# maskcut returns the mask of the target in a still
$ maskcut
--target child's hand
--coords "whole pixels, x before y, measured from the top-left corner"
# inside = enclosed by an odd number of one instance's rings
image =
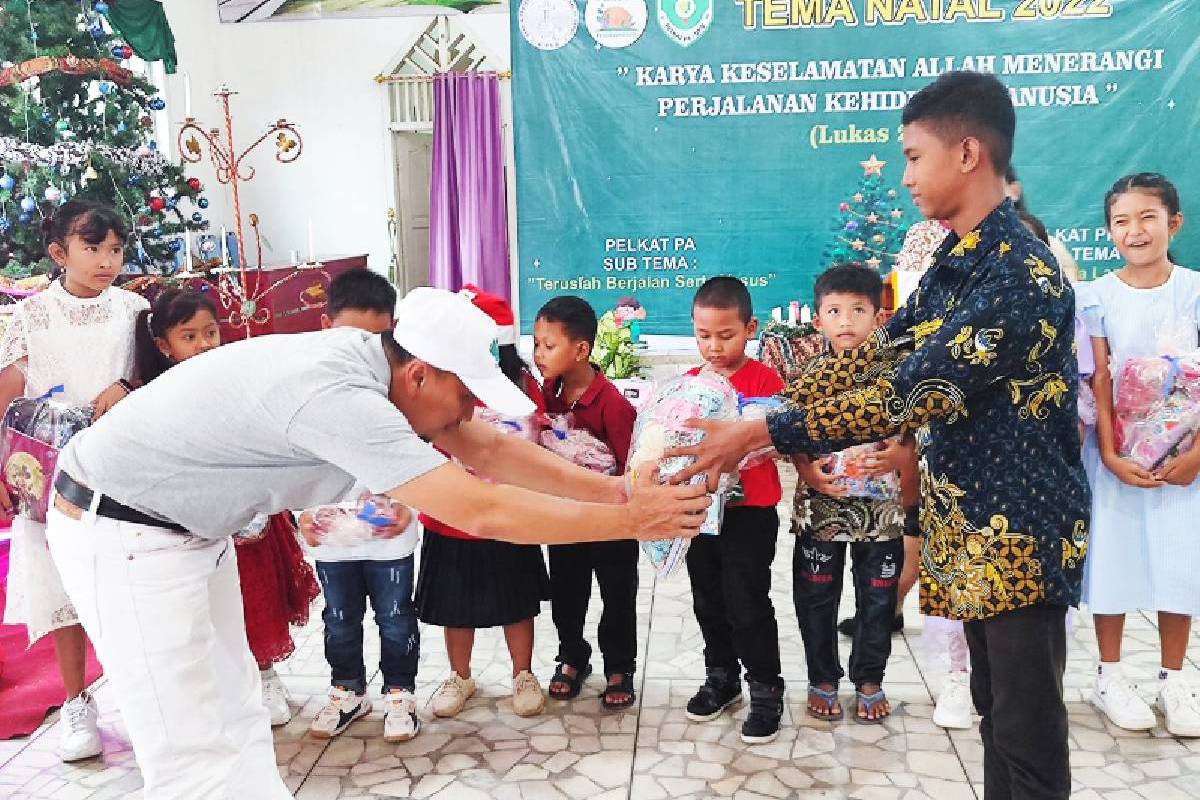
[[[794,462],[801,480],[813,490],[821,494],[833,497],[842,497],[846,495],[847,491],[846,487],[838,482],[836,478],[824,470],[821,465],[823,461],[814,462],[808,459],[796,458]]]
[[[865,455],[861,461],[861,466],[866,475],[873,477],[881,477],[898,471],[909,462],[913,454],[913,447],[904,444],[898,439],[889,440],[883,449]]]
[[[1168,484],[1179,486],[1190,486],[1200,473],[1200,450],[1194,447],[1190,450],[1171,458],[1153,474],[1158,480]]]
[[[1160,487],[1163,483],[1153,474],[1139,465],[1127,459],[1115,455],[1103,458],[1105,466],[1124,483],[1134,487],[1147,489]]]
[[[118,402],[126,397],[129,392],[119,383],[113,383],[93,400],[94,411],[93,415],[93,419],[98,419]]]
[[[321,545],[321,538],[320,531],[311,512],[305,510],[299,517],[297,521],[297,526],[302,537],[307,544],[312,547],[316,547]]]
[[[0,519],[10,519],[14,514],[14,503],[4,484],[0,482]]]
[[[395,511],[395,521],[388,525],[374,527],[374,538],[389,539],[396,538],[404,534],[412,521],[412,514],[408,507],[397,504]]]

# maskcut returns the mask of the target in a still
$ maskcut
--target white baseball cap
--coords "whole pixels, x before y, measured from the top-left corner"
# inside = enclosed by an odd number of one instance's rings
[[[411,290],[396,306],[395,341],[410,354],[434,367],[455,374],[482,404],[504,415],[525,416],[533,413],[537,406],[500,371],[498,360],[498,327],[492,319],[464,296],[441,289],[422,287]]]

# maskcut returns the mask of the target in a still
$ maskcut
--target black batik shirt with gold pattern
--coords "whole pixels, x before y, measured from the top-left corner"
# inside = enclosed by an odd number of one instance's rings
[[[1006,201],[962,239],[952,233],[935,254],[934,263],[907,304],[861,348],[829,357],[785,389],[790,402],[767,417],[772,441],[781,453],[821,454],[900,433],[916,434],[921,474],[921,600],[923,613],[959,619],[982,619],[1036,603],[1078,605],[1091,498],[1081,462],[1076,417],[1077,366],[1074,351],[1074,294],[1062,277],[1048,248],[1024,228],[1011,202]]]

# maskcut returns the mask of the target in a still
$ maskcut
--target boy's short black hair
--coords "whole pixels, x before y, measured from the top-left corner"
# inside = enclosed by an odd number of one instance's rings
[[[327,313],[331,319],[346,310],[355,310],[394,314],[397,301],[397,291],[383,275],[367,268],[355,268],[342,273],[332,280],[329,287]]]
[[[819,276],[814,287],[814,302],[819,312],[823,301],[829,294],[844,294],[863,297],[869,300],[877,312],[882,306],[883,281],[875,270],[848,264],[840,264],[832,267]]]
[[[594,309],[583,299],[575,296],[560,296],[552,299],[542,306],[537,315],[537,319],[562,325],[567,334],[572,341],[583,341],[593,346],[597,334],[598,322]]]
[[[952,71],[944,74],[910,98],[902,113],[902,125],[918,122],[927,123],[944,141],[957,141],[967,137],[977,138],[986,147],[996,174],[1004,174],[1010,166],[1016,125],[1015,111],[1007,88],[993,75],[967,71]]]
[[[753,314],[750,294],[744,282],[736,277],[720,276],[708,279],[697,291],[692,302],[693,309],[697,307],[736,310],[742,323],[747,324],[751,321]]]

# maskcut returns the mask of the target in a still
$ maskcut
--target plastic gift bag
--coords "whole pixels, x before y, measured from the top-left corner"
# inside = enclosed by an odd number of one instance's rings
[[[703,432],[685,425],[689,419],[731,420],[738,418],[738,396],[729,381],[712,371],[705,371],[693,376],[683,376],[660,385],[637,416],[627,471],[634,477],[642,469],[659,466],[659,479],[665,483],[669,478],[690,465],[693,459],[686,457],[664,458],[665,450],[697,444],[704,436]],[[659,575],[665,577],[674,573],[686,553],[690,539],[677,539],[642,543],[643,549]],[[700,530],[701,534],[713,535],[720,532],[725,496],[730,484],[730,476],[722,476],[720,488],[710,496],[712,502]],[[705,476],[699,475],[690,480],[692,484],[704,482]]]
[[[898,501],[900,491],[898,474],[894,473],[877,476],[868,475],[863,468],[863,459],[870,454],[887,448],[887,442],[876,442],[855,446],[832,454],[822,461],[822,467],[825,472],[835,477],[835,482],[846,489],[846,496],[882,501]]]
[[[90,425],[94,408],[69,406],[52,399],[64,389],[60,384],[39,398],[19,398],[11,403],[4,416],[2,441],[0,445],[0,462],[3,466],[0,476],[20,515],[37,522],[45,522],[59,453],[73,435]]]
[[[412,520],[412,513],[405,505],[386,496],[364,493],[356,503],[347,503],[319,506],[311,510],[322,544],[337,546],[352,546],[372,540],[380,529],[395,527],[405,528]]]
[[[542,445],[551,451],[579,466],[604,474],[615,474],[617,465],[615,456],[609,446],[593,436],[587,431],[573,426],[573,420],[570,415],[555,415],[549,418],[550,425],[549,429],[542,431],[540,438]]]
[[[1119,372],[1115,391],[1114,418],[1115,443],[1119,454],[1147,469],[1154,469],[1179,450],[1200,427],[1200,354],[1193,352],[1181,356],[1137,357],[1126,359]]]
[[[490,425],[506,435],[515,435],[533,442],[537,442],[540,427],[533,415],[518,417],[512,417],[506,416],[485,407],[480,407],[475,410],[474,418]]]

